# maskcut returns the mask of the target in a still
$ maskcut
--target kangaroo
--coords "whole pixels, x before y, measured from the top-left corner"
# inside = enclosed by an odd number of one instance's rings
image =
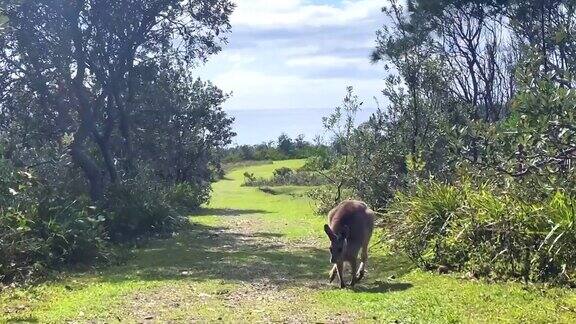
[[[351,265],[352,277],[350,284],[353,287],[357,282],[363,278],[367,262],[368,252],[368,245],[371,238],[374,226],[374,213],[364,202],[351,200],[347,200],[342,202],[328,213],[329,224],[324,225],[324,230],[328,236],[331,242],[330,251],[331,255],[330,262],[334,265],[329,275],[330,283],[335,279],[336,274],[338,274],[341,288],[345,287],[343,276],[343,270],[344,262],[348,262]],[[357,270],[357,260],[360,249],[362,249],[361,260],[360,265]]]

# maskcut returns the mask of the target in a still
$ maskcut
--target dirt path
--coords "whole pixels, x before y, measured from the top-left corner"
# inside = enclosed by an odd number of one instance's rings
[[[283,239],[281,234],[258,231],[261,221],[222,215],[227,219],[221,221],[218,227],[195,224],[189,234],[178,239],[182,246],[192,243],[203,252],[165,266],[157,262],[149,269],[140,267],[140,273],[153,277],[180,276],[179,282],[167,284],[131,295],[123,306],[129,318],[135,319],[174,320],[192,321],[197,320],[230,320],[247,319],[267,321],[304,321],[308,319],[300,310],[311,291],[330,289],[324,277],[325,260],[324,251],[317,250],[313,240],[306,242],[291,242]],[[153,250],[149,252],[149,258],[158,260],[162,257],[153,255],[159,253],[178,256],[180,251]],[[214,315],[211,317],[208,310],[212,310]]]
[[[335,321],[327,308],[318,306],[318,310],[309,310],[309,305],[314,305],[313,295],[333,288],[327,281],[327,250],[318,248],[324,245],[321,234],[322,218],[312,215],[310,202],[305,199],[288,196],[275,196],[263,193],[257,189],[241,187],[241,179],[234,172],[230,178],[215,185],[213,202],[202,212],[202,216],[193,217],[191,228],[171,242],[141,251],[137,263],[132,265],[141,276],[152,278],[181,277],[177,284],[161,285],[150,290],[131,295],[123,307],[129,318],[188,321],[201,320],[224,320],[228,321],[245,320],[288,322],[316,321],[329,322],[341,322],[350,317],[341,314]],[[163,261],[167,255],[173,256],[165,265]],[[264,173],[270,167],[262,167]]]

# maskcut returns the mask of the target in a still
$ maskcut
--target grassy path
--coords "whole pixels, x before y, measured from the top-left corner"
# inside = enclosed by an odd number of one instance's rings
[[[259,176],[269,176],[275,168],[282,166],[297,167],[302,161],[285,161],[269,165],[251,166],[233,171],[223,180],[215,184],[212,203],[198,216],[192,217],[192,228],[171,239],[154,241],[145,248],[134,251],[134,256],[126,263],[98,273],[75,274],[31,288],[4,291],[0,296],[0,322],[16,321],[63,322],[167,322],[257,321],[272,322],[572,322],[576,321],[576,295],[573,291],[515,284],[489,284],[461,279],[456,276],[440,276],[414,270],[403,260],[388,253],[381,248],[371,251],[368,277],[353,290],[341,290],[327,283],[328,259],[325,239],[322,231],[323,217],[314,216],[309,201],[301,195],[303,188],[283,188],[278,195],[266,194],[255,188],[241,188],[242,174],[247,170]]]

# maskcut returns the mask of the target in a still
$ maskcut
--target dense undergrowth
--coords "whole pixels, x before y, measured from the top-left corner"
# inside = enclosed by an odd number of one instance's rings
[[[54,195],[38,181],[32,173],[18,170],[9,166],[7,162],[0,159],[0,281],[9,282],[14,280],[25,281],[44,273],[48,268],[55,268],[69,263],[88,262],[106,256],[107,246],[104,225],[105,218],[94,208],[80,201]]]
[[[42,278],[52,271],[69,267],[105,265],[118,260],[116,244],[132,243],[142,237],[159,234],[171,234],[186,222],[182,214],[196,208],[207,201],[209,192],[209,183],[203,186],[185,183],[168,186],[159,184],[153,181],[133,181],[112,187],[107,191],[103,200],[97,204],[92,203],[88,196],[65,194],[65,188],[58,189],[46,184],[31,171],[20,170],[12,166],[6,161],[0,159],[0,283],[29,283]]]
[[[562,54],[576,49],[576,40],[566,22],[575,22],[573,3],[562,1],[542,5],[542,1],[481,2],[477,1],[448,1],[444,2],[414,1],[405,6],[401,1],[391,0],[383,11],[389,23],[377,32],[376,47],[372,54],[373,62],[382,62],[389,70],[382,93],[387,98],[387,105],[379,109],[365,122],[359,124],[356,118],[364,103],[350,87],[339,107],[323,119],[325,132],[331,136],[327,151],[309,159],[315,170],[330,180],[326,185],[315,189],[313,196],[318,202],[318,211],[325,212],[342,200],[351,197],[362,200],[386,216],[383,222],[397,252],[406,253],[420,268],[465,271],[472,277],[484,277],[501,280],[518,280],[574,285],[576,255],[571,251],[576,239],[574,203],[576,199],[576,132],[574,63]]]
[[[227,0],[205,2],[156,0],[120,1],[101,7],[88,1],[68,2],[60,0],[39,0],[26,2],[9,0],[0,3],[0,181],[0,283],[28,282],[42,278],[51,271],[67,267],[90,266],[115,259],[114,245],[134,242],[147,236],[172,233],[183,223],[182,213],[197,208],[208,200],[212,181],[222,175],[220,151],[231,143],[233,119],[221,108],[229,96],[210,82],[198,79],[191,68],[221,50],[231,26],[228,19],[235,5]],[[179,49],[172,47],[177,38]]]
[[[576,216],[574,199],[559,190],[550,197],[538,202],[528,202],[513,193],[501,191],[488,184],[476,188],[470,184],[456,185],[449,185],[433,182],[419,185],[410,195],[399,194],[395,202],[390,206],[386,215],[387,236],[391,241],[393,246],[407,254],[415,263],[423,268],[434,269],[440,266],[459,271],[468,271],[472,277],[487,277],[503,279],[522,279],[526,281],[543,281],[574,284],[574,276],[576,272],[576,257],[572,248],[576,243]]]

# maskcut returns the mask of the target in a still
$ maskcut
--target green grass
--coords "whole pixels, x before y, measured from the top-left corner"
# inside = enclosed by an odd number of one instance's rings
[[[0,322],[17,321],[42,322],[89,321],[107,322],[178,321],[197,321],[366,322],[524,322],[576,322],[576,295],[572,290],[514,283],[496,284],[462,279],[457,275],[442,276],[413,269],[409,262],[377,245],[370,253],[368,276],[354,289],[341,290],[327,283],[328,260],[327,241],[321,230],[325,218],[313,215],[312,203],[305,195],[306,187],[273,187],[274,194],[268,194],[256,188],[242,187],[243,173],[248,170],[258,176],[270,176],[273,170],[281,166],[296,168],[304,163],[297,160],[236,167],[222,180],[214,185],[213,200],[196,216],[191,216],[191,226],[172,239],[153,241],[145,247],[136,250],[126,264],[109,268],[100,272],[64,274],[60,279],[32,287],[4,290],[0,296]]]

